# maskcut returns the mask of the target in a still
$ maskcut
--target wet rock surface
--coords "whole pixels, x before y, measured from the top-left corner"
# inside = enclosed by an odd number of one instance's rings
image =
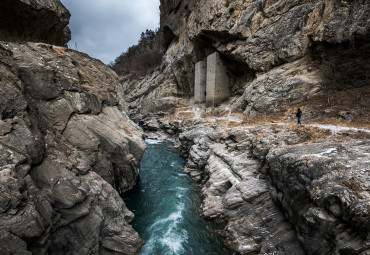
[[[137,168],[145,148],[142,138],[142,131],[125,114],[126,107],[121,86],[116,75],[102,63],[83,54],[60,47],[45,44],[29,43],[0,43],[0,70],[1,74],[0,107],[1,118],[0,123],[0,202],[1,254],[135,254],[142,245],[142,241],[129,223],[133,219],[133,215],[127,208],[119,195],[135,185],[138,173]]]

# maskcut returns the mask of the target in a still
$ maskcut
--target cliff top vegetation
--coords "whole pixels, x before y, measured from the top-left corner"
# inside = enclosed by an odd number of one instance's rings
[[[109,65],[119,76],[123,76],[131,74],[135,77],[143,76],[148,74],[155,68],[161,64],[162,60],[162,54],[159,49],[157,39],[158,30],[153,31],[153,30],[148,29],[144,32],[142,32],[138,43],[139,44],[129,47],[127,51],[123,52],[113,61]]]

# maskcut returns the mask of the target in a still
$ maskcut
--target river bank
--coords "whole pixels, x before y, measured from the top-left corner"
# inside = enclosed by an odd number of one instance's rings
[[[200,192],[202,197],[201,212],[202,216],[208,219],[226,222],[224,242],[228,248],[241,254],[255,253],[274,254],[325,254],[348,251],[363,254],[367,253],[366,235],[369,229],[366,219],[367,212],[366,207],[368,199],[369,148],[370,144],[362,139],[364,133],[360,130],[344,131],[332,130],[318,127],[275,124],[253,125],[238,125],[229,127],[230,122],[195,120],[170,120],[158,117],[155,121],[151,118],[144,125],[147,137],[171,137],[187,160],[185,170],[201,188]],[[156,131],[152,123],[158,123]]]

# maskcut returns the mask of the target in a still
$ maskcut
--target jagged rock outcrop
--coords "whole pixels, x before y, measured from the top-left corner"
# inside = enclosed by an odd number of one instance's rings
[[[70,14],[68,10],[62,5],[60,1],[50,0],[3,0],[0,4],[0,41],[12,41],[21,42],[25,41],[36,42],[42,42],[61,46],[65,46],[72,36],[69,29],[67,26],[69,22]]]
[[[0,117],[0,185],[1,189],[0,200],[0,248],[1,254],[136,254],[143,242],[129,224],[134,215],[127,209],[118,192],[122,193],[134,186],[138,175],[137,168],[145,148],[142,138],[142,132],[126,115],[126,107],[121,86],[115,73],[102,63],[83,54],[65,48],[39,43],[1,43],[0,44]]]
[[[196,10],[190,13],[188,32],[190,39],[197,40],[197,38],[207,41],[215,48],[221,52],[232,57],[236,60],[246,64],[254,71],[266,71],[275,66],[301,58],[306,55],[315,43],[325,43],[337,44],[352,40],[356,37],[366,37],[369,30],[369,12],[370,5],[365,1],[306,1],[302,0],[286,1],[268,1],[264,0],[254,1],[218,1],[214,3],[203,1],[189,1],[187,10]],[[172,28],[175,34],[181,32],[170,22],[167,27]],[[175,14],[170,13],[167,18],[171,19]],[[231,38],[226,41],[222,38]],[[186,6],[185,1],[181,5]]]
[[[227,246],[241,254],[366,254],[370,252],[369,239],[369,201],[370,197],[368,177],[369,143],[349,141],[342,143],[324,141],[330,137],[330,132],[321,133],[322,140],[311,141],[311,135],[322,131],[296,128],[278,125],[266,125],[248,128],[225,129],[197,126],[179,135],[184,147],[192,143],[185,171],[202,185],[202,213],[207,218],[227,221],[225,242]]]
[[[345,143],[317,143],[297,145],[289,148],[273,148],[266,157],[269,167],[269,175],[276,190],[275,196],[284,209],[288,218],[296,227],[298,237],[308,254],[368,254],[370,250],[370,223],[369,219],[370,211],[370,199],[368,175],[369,171],[369,153],[370,145],[368,141]]]

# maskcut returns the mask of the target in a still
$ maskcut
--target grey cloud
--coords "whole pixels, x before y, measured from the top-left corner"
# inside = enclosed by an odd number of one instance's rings
[[[69,43],[69,47],[74,49],[76,44],[79,51],[84,52],[95,58],[101,59],[104,63],[108,63],[113,60],[129,47],[137,43],[140,37],[141,32],[147,29],[156,29],[159,25],[159,0],[65,0],[60,0],[70,12],[72,16],[69,24],[72,34],[72,39]]]

